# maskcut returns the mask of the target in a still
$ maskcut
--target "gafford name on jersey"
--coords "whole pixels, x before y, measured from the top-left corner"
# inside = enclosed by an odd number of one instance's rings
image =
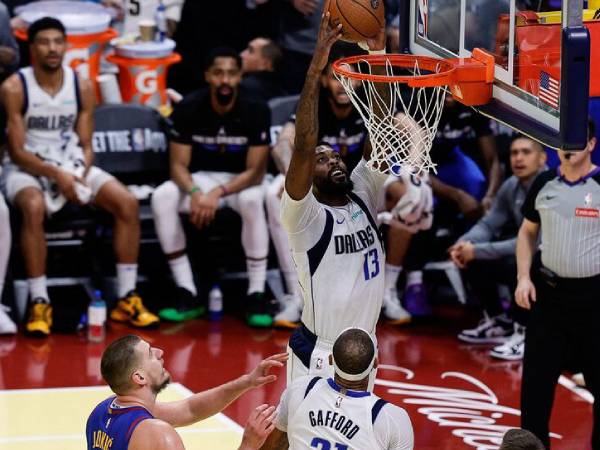
[[[360,429],[358,425],[354,424],[353,421],[338,413],[330,410],[325,411],[321,410],[315,410],[317,411],[310,410],[308,414],[311,426],[316,427],[328,427],[334,429],[343,435],[349,440],[353,438]]]

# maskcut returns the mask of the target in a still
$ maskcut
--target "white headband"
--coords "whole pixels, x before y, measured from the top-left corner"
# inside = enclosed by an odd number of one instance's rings
[[[336,340],[345,332],[352,329],[357,329],[363,331],[368,335],[372,342],[374,351],[373,356],[371,360],[366,369],[362,372],[358,374],[349,374],[340,369],[336,362],[332,352],[332,359],[335,373],[345,380],[350,381],[359,381],[365,378],[373,369],[373,368],[377,354],[377,346],[375,341],[369,332],[359,327],[348,327],[340,332]]]

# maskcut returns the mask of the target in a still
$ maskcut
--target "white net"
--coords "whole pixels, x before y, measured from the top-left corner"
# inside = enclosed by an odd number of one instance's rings
[[[444,105],[445,86],[427,87],[410,87],[405,83],[393,81],[387,82],[376,82],[356,79],[336,72],[336,76],[343,86],[351,101],[362,117],[369,134],[372,147],[371,159],[366,164],[370,169],[378,172],[398,174],[402,171],[415,174],[426,173],[436,168],[429,155]],[[362,60],[358,67],[345,67],[346,70],[356,70],[373,75],[371,65],[367,60]],[[413,76],[424,75],[419,68],[418,60],[414,60],[414,66],[403,70]],[[386,75],[391,77],[395,75],[393,66],[388,60],[385,66]]]

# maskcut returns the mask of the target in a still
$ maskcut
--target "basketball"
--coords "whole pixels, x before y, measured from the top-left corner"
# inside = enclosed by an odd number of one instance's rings
[[[331,0],[329,5],[330,21],[332,28],[342,23],[342,40],[350,42],[363,42],[369,38],[374,38],[384,24],[384,0]]]

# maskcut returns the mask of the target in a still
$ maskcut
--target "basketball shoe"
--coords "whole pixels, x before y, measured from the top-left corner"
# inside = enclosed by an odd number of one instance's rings
[[[490,355],[495,358],[500,359],[514,361],[520,360],[523,358],[525,346],[525,328],[517,323],[514,323],[514,332],[504,344],[495,347],[490,351]]]
[[[299,327],[302,308],[302,300],[298,295],[290,294],[285,294],[282,299],[282,303],[280,311],[273,317],[273,324],[275,327],[288,328],[293,329]]]
[[[161,319],[173,322],[181,322],[197,318],[204,314],[205,310],[205,307],[199,303],[198,299],[194,297],[190,291],[182,287],[178,287],[175,299],[175,305],[161,309],[158,314]]]
[[[273,318],[269,312],[269,303],[268,303],[264,293],[260,292],[255,292],[247,295],[247,324],[252,327],[262,327],[260,328],[271,327],[273,324]]]
[[[142,302],[141,297],[133,291],[131,291],[123,298],[119,299],[115,308],[111,311],[110,316],[111,319],[117,322],[126,322],[135,327],[140,328],[150,328],[157,327],[161,319],[146,309]]]
[[[6,306],[0,303],[0,334],[16,334],[17,330],[17,326],[11,319],[8,314],[11,309]]]
[[[53,323],[52,312],[52,307],[46,298],[35,298],[29,303],[28,317],[26,325],[26,333],[33,337],[45,337],[49,335]]]
[[[504,314],[492,317],[488,316],[488,314],[484,312],[484,316],[476,328],[469,329],[465,329],[458,334],[458,339],[464,342],[476,344],[501,344],[506,342],[513,334],[514,327],[513,324]]]
[[[412,318],[409,312],[403,308],[397,294],[397,289],[388,289],[384,295],[382,307],[382,312],[388,323],[395,325],[399,325],[409,323]]]

